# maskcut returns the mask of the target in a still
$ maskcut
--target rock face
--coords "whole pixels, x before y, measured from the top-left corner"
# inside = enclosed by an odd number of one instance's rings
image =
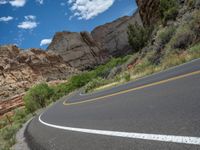
[[[18,47],[14,46],[10,45],[12,46],[0,46],[0,101],[12,96],[22,93],[28,88],[34,84],[38,82],[45,81],[60,79],[64,79],[72,74],[76,73],[77,71],[69,66],[69,65],[65,63],[61,57],[55,54],[48,52],[48,53],[38,49],[32,49],[25,51],[20,50]]]
[[[110,23],[108,23],[104,25],[96,27],[91,33],[92,37],[101,44],[102,48],[108,51],[110,56],[119,56],[124,55],[130,52],[131,51],[131,47],[129,46],[128,39],[127,31],[129,23],[130,24],[135,24],[136,22],[139,24],[141,24],[141,20],[138,11],[136,11],[136,13],[131,16],[128,16],[122,17]]]
[[[94,40],[88,32],[83,32],[79,33],[75,32],[67,32],[63,31],[65,32],[57,32],[54,37],[52,42],[47,49],[49,50],[47,51],[52,51],[57,54],[61,55],[66,63],[70,64],[70,66],[76,68],[80,70],[83,70],[92,68],[97,65],[104,63],[108,59],[108,55],[105,50],[101,48],[99,44]]]
[[[128,25],[136,23],[141,24],[141,20],[138,11],[132,16],[126,16],[118,19],[112,22],[95,28],[91,33],[85,32],[78,33],[74,32],[60,32],[56,33],[51,43],[47,49],[56,53],[62,56],[64,60],[72,66],[80,70],[83,70],[92,68],[95,66],[106,62],[110,56],[119,56],[124,55],[130,52],[131,48],[128,43],[128,38],[127,31]]]
[[[143,23],[145,25],[152,25],[157,22],[160,18],[159,8],[160,0],[136,0],[137,3],[139,8],[139,12]]]

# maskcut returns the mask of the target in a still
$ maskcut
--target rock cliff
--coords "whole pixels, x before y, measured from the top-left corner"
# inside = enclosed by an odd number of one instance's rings
[[[18,47],[10,45],[6,46],[0,46],[0,101],[15,95],[22,93],[31,86],[37,82],[54,80],[61,79],[65,79],[72,74],[77,73],[77,70],[72,68],[68,64],[63,61],[62,57],[59,56],[50,52],[46,52],[39,49],[31,49],[24,51],[20,50]]]
[[[90,69],[97,65],[104,63],[109,59],[107,58],[114,56],[114,57],[124,55],[130,52],[131,48],[128,43],[128,39],[127,30],[128,25],[136,23],[141,24],[141,20],[138,11],[134,14],[135,15],[122,17],[114,21],[101,26],[96,27],[91,33],[85,32],[78,33],[76,32],[57,32],[48,48],[47,47],[48,51],[52,51],[62,56],[64,60],[72,66],[80,70]]]
[[[118,19],[114,21],[101,26],[96,27],[91,33],[92,37],[101,44],[102,48],[108,51],[110,56],[119,56],[124,55],[130,52],[131,50],[131,48],[128,42],[128,37],[127,33],[128,25],[131,24],[135,24],[136,22],[139,24],[141,24],[141,20],[138,11],[137,11],[131,16],[125,16]]]
[[[66,63],[70,64],[70,66],[76,68],[80,70],[90,69],[97,65],[104,63],[108,58],[109,57],[105,50],[101,48],[99,44],[94,40],[88,32],[83,32],[79,33],[75,32],[69,32],[63,31],[65,32],[57,32],[54,37],[51,44],[47,47],[48,51],[52,51],[57,54],[61,55]]]
[[[160,0],[136,0],[136,1],[138,5],[139,11],[142,21],[144,25],[152,25],[157,22],[160,18],[160,14],[159,9]]]

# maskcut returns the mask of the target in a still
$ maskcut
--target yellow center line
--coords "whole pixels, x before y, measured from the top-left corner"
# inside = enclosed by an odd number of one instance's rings
[[[172,81],[187,77],[194,75],[200,74],[200,70],[196,71],[182,75],[181,75],[167,79],[160,81],[148,84],[138,87],[122,91],[111,94],[110,94],[103,96],[98,97],[86,100],[85,100],[78,102],[72,102],[72,103],[64,101],[63,104],[67,106],[80,104],[96,101],[101,99],[103,100],[105,98],[111,97],[123,94],[134,91],[142,89],[149,87],[150,87],[166,83]]]

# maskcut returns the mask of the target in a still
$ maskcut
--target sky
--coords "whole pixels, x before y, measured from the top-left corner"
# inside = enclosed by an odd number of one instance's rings
[[[132,15],[137,8],[135,0],[0,0],[0,45],[10,44],[14,44],[24,49],[31,48],[40,48],[45,49],[51,41],[53,37],[56,32],[65,31],[79,32],[82,31],[92,31],[96,26],[101,25],[105,23],[110,22],[122,16],[128,15]]]

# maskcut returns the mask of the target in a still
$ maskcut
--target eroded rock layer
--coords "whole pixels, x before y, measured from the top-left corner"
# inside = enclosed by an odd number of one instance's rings
[[[3,100],[12,96],[22,93],[27,89],[34,84],[38,82],[54,80],[65,79],[71,75],[78,72],[77,71],[77,70],[72,68],[66,63],[63,60],[59,55],[54,54],[50,52],[46,52],[39,49],[31,49],[24,51],[20,50],[18,47],[10,45],[6,46],[0,46],[0,100]]]
[[[131,52],[131,48],[128,42],[128,37],[127,33],[128,27],[129,24],[133,24],[137,23],[141,25],[141,20],[138,11],[137,11],[131,16],[125,16],[118,19],[114,21],[101,26],[96,27],[91,33],[92,37],[101,44],[102,48],[108,51],[111,56],[117,56],[126,55],[127,53]]]
[[[139,11],[142,21],[144,25],[152,25],[156,23],[160,18],[160,14],[159,9],[160,0],[136,0],[136,1],[138,5]]]
[[[57,32],[54,37],[52,42],[47,49],[49,50],[47,51],[52,51],[57,54],[61,55],[66,63],[70,64],[70,66],[76,68],[80,70],[91,69],[89,68],[94,68],[94,66],[105,63],[105,62],[108,58],[109,57],[105,50],[101,48],[99,44],[94,40],[88,32],[80,32],[82,33],[74,32],[69,32],[63,31],[65,32]]]

